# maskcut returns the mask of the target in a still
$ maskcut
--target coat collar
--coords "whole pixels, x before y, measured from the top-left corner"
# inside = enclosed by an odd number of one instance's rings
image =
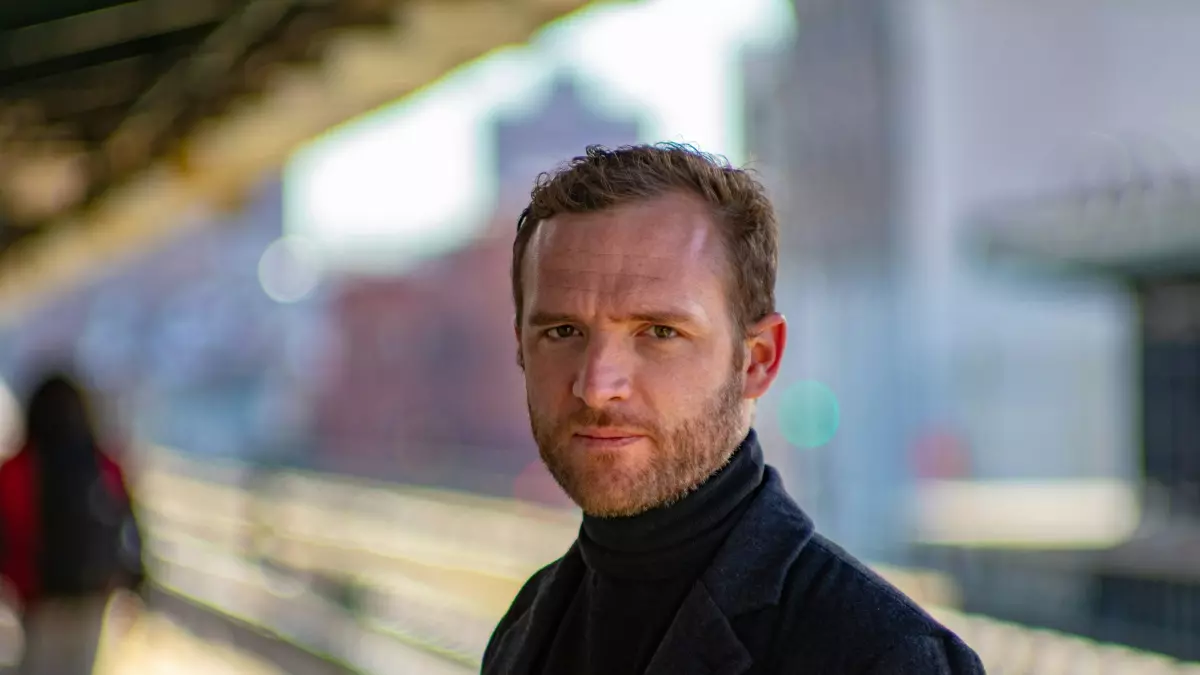
[[[648,667],[646,675],[672,675],[678,672],[699,675],[744,675],[753,665],[753,658],[732,627],[730,619],[780,602],[790,567],[813,533],[813,524],[786,493],[777,471],[767,466],[762,487],[705,572],[686,597]],[[564,557],[548,571],[529,608],[507,631],[484,675],[533,675],[537,657],[550,643],[586,569],[577,547],[573,545]]]

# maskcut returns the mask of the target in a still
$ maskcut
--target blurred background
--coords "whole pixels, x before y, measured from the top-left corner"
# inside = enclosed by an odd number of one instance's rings
[[[101,401],[106,437],[125,461],[147,536],[153,590],[146,610],[101,652],[103,672],[310,673],[475,673],[489,632],[527,575],[566,550],[579,518],[537,460],[514,356],[508,274],[515,221],[536,175],[592,145],[683,140],[757,170],[773,193],[784,230],[778,300],[794,331],[783,374],[757,417],[767,456],[820,528],[910,592],[976,647],[993,673],[1198,673],[1200,657],[1200,87],[1200,5],[1183,0],[1002,2],[931,0],[193,0],[46,0],[0,7],[0,363],[3,434],[9,449],[19,443],[22,394],[46,364],[73,363]],[[22,644],[16,620],[3,621],[0,657],[15,662]]]

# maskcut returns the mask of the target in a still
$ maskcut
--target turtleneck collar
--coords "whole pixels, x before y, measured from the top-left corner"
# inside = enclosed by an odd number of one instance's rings
[[[579,548],[587,565],[598,573],[620,578],[663,579],[701,571],[708,563],[762,482],[764,470],[764,459],[755,432],[751,431],[738,447],[727,464],[698,488],[677,502],[632,517],[610,518],[584,517],[579,537]]]

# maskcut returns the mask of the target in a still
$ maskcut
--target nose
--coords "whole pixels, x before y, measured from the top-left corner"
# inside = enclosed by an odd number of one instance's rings
[[[596,336],[590,342],[584,354],[584,359],[573,385],[573,394],[591,408],[600,409],[613,402],[627,400],[631,393],[631,376],[628,357],[621,345],[621,340]]]

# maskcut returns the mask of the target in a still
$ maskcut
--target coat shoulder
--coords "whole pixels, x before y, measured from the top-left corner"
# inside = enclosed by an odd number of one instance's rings
[[[521,618],[531,610],[535,600],[548,580],[553,577],[555,571],[562,562],[561,558],[543,567],[531,576],[524,584],[513,600],[508,610],[498,623],[491,636],[487,645],[483,661],[485,665],[493,660],[502,638],[506,635]]]
[[[548,579],[552,577],[555,571],[562,562],[561,558],[546,565],[533,574],[523,585],[511,604],[501,624],[508,620],[514,620],[530,610],[536,597]]]
[[[791,564],[779,610],[779,629],[775,652],[786,662],[790,654],[801,661],[782,668],[779,672],[793,672],[801,665],[819,672],[908,675],[981,675],[985,672],[976,655],[966,644],[904,593],[833,542],[815,533]]]

